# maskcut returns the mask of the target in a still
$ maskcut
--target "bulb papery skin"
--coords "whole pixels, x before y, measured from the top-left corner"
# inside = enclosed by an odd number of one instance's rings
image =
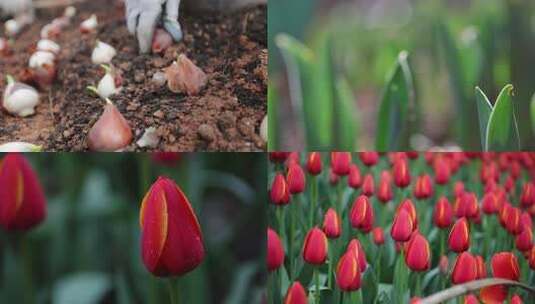
[[[32,55],[29,60],[29,67],[32,68],[38,68],[46,66],[44,65],[54,66],[55,64],[55,56],[53,53],[46,51],[38,51],[33,54]]]
[[[189,95],[198,95],[202,89],[206,86],[208,79],[206,74],[182,53],[175,62],[165,70],[166,75],[168,82],[168,88],[175,93],[185,93]]]
[[[114,77],[110,74],[112,73],[107,73],[99,82],[97,89],[99,96],[104,99],[108,98],[111,96],[120,92],[121,88],[116,87]]]
[[[108,103],[105,108],[103,113],[91,129],[88,135],[88,145],[90,150],[95,151],[106,151],[110,152],[117,151],[124,148],[129,145],[133,138],[132,131],[126,120],[119,111],[113,104]]]
[[[2,105],[3,107],[8,113],[22,117],[26,117],[35,114],[35,108],[39,103],[39,95],[37,91],[32,87],[22,83],[12,83],[7,86],[4,93]]]
[[[43,147],[29,143],[23,142],[8,142],[10,143],[1,144],[0,147],[0,151],[1,153],[12,152],[18,152],[22,153],[29,152],[39,152],[43,149],[41,148]]]
[[[117,53],[115,49],[110,45],[103,42],[97,41],[97,44],[92,54],[92,62],[95,64],[109,64],[115,56]]]
[[[20,23],[13,19],[6,21],[4,25],[5,27],[5,34],[10,37],[14,37],[15,36],[21,31],[22,27],[22,26]]]
[[[60,51],[61,49],[59,45],[53,41],[48,39],[41,39],[37,44],[37,50],[40,51],[52,53],[57,55]]]
[[[83,33],[88,33],[94,31],[98,25],[98,20],[96,15],[94,13],[91,17],[83,21],[80,25],[80,31]]]

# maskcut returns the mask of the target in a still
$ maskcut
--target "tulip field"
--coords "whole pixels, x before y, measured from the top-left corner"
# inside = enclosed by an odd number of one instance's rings
[[[139,303],[260,303],[264,293],[265,269],[263,255],[265,223],[258,220],[257,214],[265,214],[265,205],[260,203],[265,197],[266,168],[266,154],[240,153],[239,162],[236,154],[180,154],[176,153],[132,154],[0,154],[0,303],[52,303],[56,304]]]
[[[411,152],[381,153],[371,152],[351,153],[341,152],[321,153],[271,152],[268,174],[270,198],[267,233],[268,303],[300,304],[305,303],[511,303],[535,303],[535,251],[532,220],[535,215],[535,153],[423,153]]]

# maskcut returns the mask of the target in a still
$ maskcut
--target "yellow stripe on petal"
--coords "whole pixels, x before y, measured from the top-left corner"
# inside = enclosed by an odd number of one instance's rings
[[[145,212],[147,204],[147,201],[149,196],[151,192],[152,187],[145,195],[142,201],[140,211],[140,220],[139,218],[140,227],[143,227]]]
[[[161,217],[159,222],[160,226],[160,230],[159,251],[159,257],[162,253],[167,239],[168,229],[168,216],[167,203],[164,191],[161,191],[161,201],[162,205],[160,211],[161,209]]]

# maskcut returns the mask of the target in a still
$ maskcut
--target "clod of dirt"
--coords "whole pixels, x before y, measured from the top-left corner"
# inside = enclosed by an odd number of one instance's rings
[[[227,111],[228,112],[224,112],[219,118],[218,121],[218,125],[221,130],[224,131],[231,128],[234,128],[236,124],[236,119],[235,115],[231,112]]]
[[[88,139],[88,145],[91,150],[96,151],[106,151],[110,152],[119,150],[129,145],[132,140],[132,131],[127,121],[113,104],[109,100],[103,113],[96,123],[93,126],[89,132]]]
[[[183,54],[181,54],[176,62],[175,62],[169,67],[165,71],[168,82],[168,88],[175,93],[186,93],[189,95],[197,95],[207,83],[207,77],[205,73]]]
[[[153,76],[151,81],[152,81],[153,84],[158,87],[162,87],[166,82],[167,80],[165,74],[161,72],[156,72]]]
[[[216,136],[216,132],[213,127],[207,124],[201,124],[203,125],[199,126],[198,133],[201,139],[205,140],[207,142],[212,142],[215,140]]]

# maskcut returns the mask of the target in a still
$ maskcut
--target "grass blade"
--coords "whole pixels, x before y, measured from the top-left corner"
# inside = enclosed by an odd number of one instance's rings
[[[482,147],[485,147],[485,140],[487,132],[487,127],[490,116],[493,108],[490,102],[487,97],[482,90],[478,86],[475,89],[476,100],[478,112],[480,130],[481,144]]]
[[[279,141],[277,123],[280,121],[278,115],[278,97],[273,84],[268,85],[268,151],[277,151],[279,148]]]
[[[283,57],[287,67],[290,86],[290,96],[296,113],[304,113],[300,118],[302,127],[305,129],[307,145],[310,150],[319,150],[330,147],[332,132],[332,91],[327,91],[325,83],[320,83],[330,78],[322,73],[328,73],[329,66],[327,61],[329,52],[325,49],[320,52],[321,56],[317,56],[313,51],[297,40],[285,34],[279,34],[276,39],[277,46],[281,49]]]
[[[358,133],[358,121],[355,114],[354,97],[350,87],[346,79],[340,77],[336,83],[336,96],[337,96],[335,104],[335,115],[336,119],[335,135],[337,139],[336,148],[342,151],[355,151],[357,135]]]
[[[535,94],[534,94],[531,100],[530,109],[530,113],[531,125],[533,133],[535,134]]]
[[[388,81],[384,92],[379,110],[377,122],[376,151],[393,151],[407,149],[409,140],[408,123],[408,114],[409,104],[413,102],[414,94],[412,78],[408,62],[408,53],[404,51],[399,54],[395,68]]]
[[[514,112],[514,106],[512,98],[513,90],[513,86],[509,84],[504,87],[499,95],[489,118],[489,122],[487,127],[486,142],[486,151],[499,151],[520,150],[520,142],[517,123]]]

